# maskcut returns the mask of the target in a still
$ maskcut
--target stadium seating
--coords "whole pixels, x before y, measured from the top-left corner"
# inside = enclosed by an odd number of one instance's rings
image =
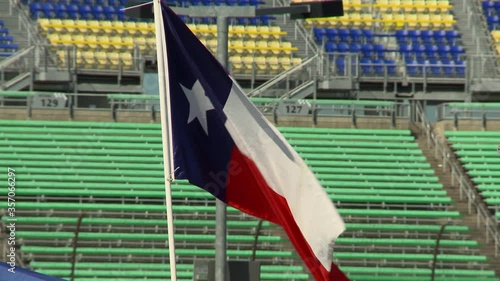
[[[86,69],[122,69],[129,70],[135,68],[134,55],[139,51],[142,56],[154,56],[156,43],[154,33],[154,24],[150,22],[130,21],[121,10],[123,3],[115,1],[111,2],[99,1],[97,6],[79,1],[66,3],[51,4],[40,1],[35,1],[29,4],[32,17],[38,19],[39,30],[53,46],[61,65],[72,59],[72,52],[68,52],[63,46],[77,46],[76,59],[78,67]],[[230,27],[229,58],[233,74],[244,74],[272,75],[301,63],[301,59],[292,55],[298,49],[284,40],[285,32],[281,31],[279,27],[271,24],[272,16],[260,16],[251,18],[232,18]],[[215,18],[206,17],[192,18],[183,16],[184,20],[205,46],[215,53],[217,46]],[[230,5],[257,5],[261,2],[244,0],[234,1],[229,0],[223,3]],[[223,4],[222,2],[204,1],[197,1],[191,0],[189,5]],[[181,1],[176,4],[183,5],[189,1]]]
[[[5,27],[4,22],[3,20],[0,20],[0,58],[9,56],[16,52],[19,48],[19,46],[18,45],[13,43],[14,39],[13,37],[9,35],[9,29]]]
[[[483,11],[487,21],[488,27],[490,29],[492,37],[495,42],[497,46],[497,51],[500,55],[500,31],[498,30],[500,27],[500,2],[487,0],[483,0],[482,5]]]
[[[106,281],[128,278],[164,280],[168,277],[164,191],[161,136],[159,124],[26,121],[0,120],[1,161],[20,170],[16,177],[20,187],[16,191],[16,237],[20,238],[22,255],[36,270],[62,277],[69,277],[73,235],[79,214],[84,212],[77,250],[76,280],[96,279]],[[468,238],[469,229],[459,224],[460,213],[449,209],[452,203],[408,130],[325,129],[317,128],[287,128],[278,128],[310,166],[345,219],[348,230],[337,240],[334,259],[353,280],[402,280],[421,280],[429,277],[436,235],[442,224],[447,224],[437,259],[436,280],[466,280],[471,278],[488,281],[499,280],[485,266],[486,257],[477,254],[478,243]],[[204,259],[214,257],[215,203],[207,193],[179,179],[173,185],[174,209],[179,276],[181,280],[192,280],[193,259]],[[264,222],[255,257],[263,263],[261,280],[307,280],[308,276],[300,265],[293,265],[294,254],[285,248],[286,239],[276,234],[274,225]],[[228,255],[231,259],[247,260],[252,254],[251,248],[257,220],[228,207]],[[5,210],[5,199],[0,205]]]
[[[500,133],[496,132],[476,131],[446,131],[446,138],[453,148],[459,159],[479,191],[489,208],[495,213],[497,217],[500,217],[500,163],[497,150]]]
[[[345,53],[358,54],[360,58],[359,63],[361,74],[368,76],[393,76],[405,74],[411,77],[465,77],[465,69],[464,50],[460,43],[460,36],[453,26],[455,21],[450,11],[452,7],[448,1],[413,0],[409,1],[391,0],[379,0],[372,4],[363,3],[358,0],[345,1],[345,7],[347,11],[343,17],[315,19],[309,19],[304,22],[312,29],[316,42],[324,46],[325,51],[331,53]],[[345,73],[345,61],[341,55],[337,55],[334,61],[340,74]]]

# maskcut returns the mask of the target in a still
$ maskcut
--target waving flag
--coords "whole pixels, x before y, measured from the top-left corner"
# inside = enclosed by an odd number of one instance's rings
[[[174,167],[176,179],[186,179],[191,183],[202,188],[227,204],[249,214],[275,223],[283,227],[296,250],[316,280],[348,280],[345,276],[332,262],[333,244],[335,240],[345,229],[344,223],[326,193],[305,163],[283,137],[251,103],[237,84],[228,74],[222,66],[169,7],[162,3],[163,26],[165,37],[167,60],[168,84],[170,95]]]

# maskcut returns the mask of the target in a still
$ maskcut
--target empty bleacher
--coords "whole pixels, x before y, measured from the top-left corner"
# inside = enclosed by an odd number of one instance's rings
[[[496,132],[482,131],[447,131],[445,134],[448,140],[468,174],[470,176],[478,191],[489,208],[500,222],[500,162],[498,149],[500,133]]]
[[[4,25],[4,21],[0,19],[0,59],[3,57],[7,57],[12,55],[14,53],[20,48],[17,44],[14,44],[14,40],[13,36],[9,35],[9,29]]]
[[[487,0],[483,0],[482,3],[483,12],[486,18],[488,26],[491,32],[491,34],[497,46],[496,47],[498,53],[500,54],[500,2],[496,1]]]
[[[33,268],[52,275],[69,277],[72,240],[79,214],[84,212],[77,250],[75,280],[80,281],[96,278],[103,281],[144,279],[166,280],[169,275],[165,212],[161,137],[159,124],[24,121],[2,120],[0,124],[1,162],[17,170],[16,211],[17,219],[16,236],[21,242],[20,252]],[[437,259],[436,280],[481,280],[488,281],[499,280],[486,264],[487,258],[477,254],[478,243],[467,236],[469,229],[459,223],[460,214],[451,208],[452,203],[408,130],[327,129],[283,127],[279,129],[310,166],[345,219],[348,230],[337,240],[334,258],[352,280],[420,280],[429,278],[436,236],[443,224],[447,224]],[[192,280],[193,259],[213,258],[215,251],[213,247],[215,228],[215,203],[207,193],[180,180],[173,185],[174,209],[179,276],[181,280]],[[264,222],[255,257],[263,263],[261,280],[307,280],[308,276],[302,266],[292,263],[295,254],[285,248],[286,239],[278,235],[274,225]],[[229,207],[228,212],[228,255],[230,259],[248,260],[252,253],[251,248],[257,220]]]
[[[333,57],[338,75],[343,75],[346,71],[346,58],[344,54],[349,53],[359,56],[359,66],[361,74],[367,76],[398,76],[405,74],[411,77],[465,77],[465,51],[460,42],[460,35],[454,28],[455,21],[451,11],[452,6],[448,0],[413,0],[409,1],[393,0],[380,0],[369,2],[359,0],[345,1],[346,14],[339,18],[309,19],[304,22],[312,29],[316,42],[322,45],[325,51],[329,53],[338,53]]]

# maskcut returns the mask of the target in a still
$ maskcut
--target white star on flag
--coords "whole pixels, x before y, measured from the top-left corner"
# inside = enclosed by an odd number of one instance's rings
[[[190,105],[189,112],[188,124],[197,118],[204,131],[208,136],[208,129],[206,111],[214,109],[213,105],[210,100],[205,94],[205,91],[198,79],[193,85],[192,89],[188,89],[181,84],[180,85],[186,96]]]

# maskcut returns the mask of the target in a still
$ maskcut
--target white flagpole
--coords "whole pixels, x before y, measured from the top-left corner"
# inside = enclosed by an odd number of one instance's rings
[[[168,75],[168,68],[167,53],[162,13],[160,2],[162,0],[154,0],[153,2],[155,25],[158,73],[160,104],[160,110],[162,135],[164,166],[165,186],[165,193],[167,217],[168,239],[169,255],[171,278],[172,281],[177,281],[175,245],[174,236],[173,214],[171,190],[171,183],[174,179],[172,140],[171,128],[172,129],[170,110],[170,91]]]

